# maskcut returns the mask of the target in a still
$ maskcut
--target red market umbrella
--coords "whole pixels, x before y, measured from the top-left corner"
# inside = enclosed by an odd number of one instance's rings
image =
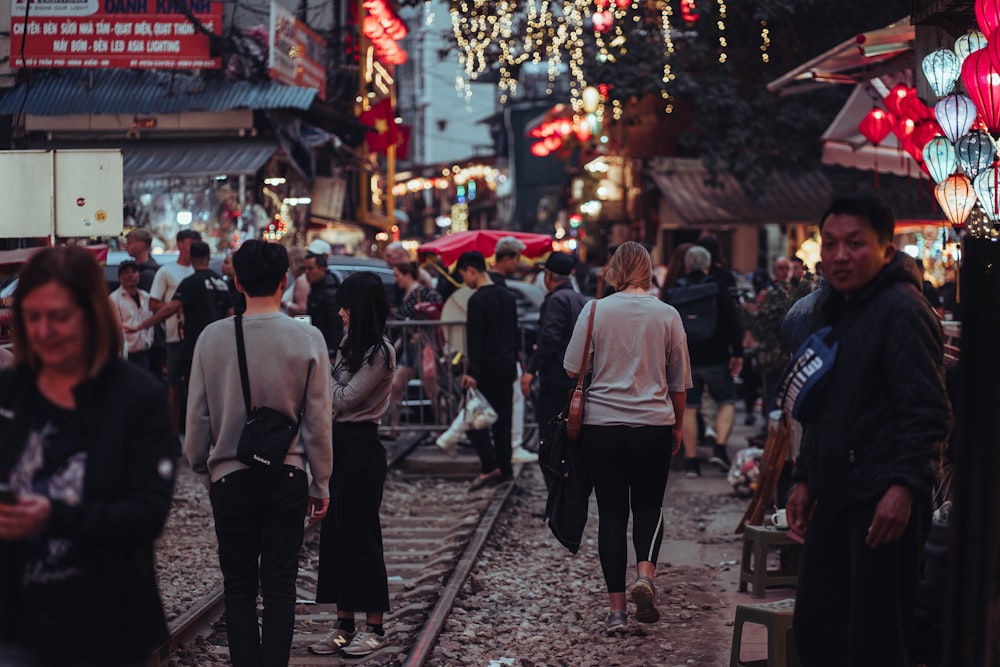
[[[494,254],[494,249],[498,240],[507,236],[512,236],[524,243],[526,247],[521,256],[531,259],[541,257],[552,251],[552,237],[542,234],[496,230],[477,230],[455,233],[419,246],[418,254],[432,253],[439,255],[446,266],[451,266],[463,252],[476,250],[488,258]]]

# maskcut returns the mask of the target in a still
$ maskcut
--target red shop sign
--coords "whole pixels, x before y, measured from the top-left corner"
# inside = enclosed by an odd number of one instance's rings
[[[89,67],[128,68],[200,69],[221,67],[221,57],[211,57],[209,39],[168,0],[32,0],[25,20],[26,0],[12,0],[12,14],[10,30],[11,62],[14,67],[75,68]],[[209,0],[180,0],[199,21],[214,34],[222,34],[222,3]]]

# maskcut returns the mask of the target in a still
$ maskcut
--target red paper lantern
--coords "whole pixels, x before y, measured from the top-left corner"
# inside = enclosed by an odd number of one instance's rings
[[[859,130],[873,145],[878,146],[888,135],[892,130],[895,122],[891,115],[884,110],[878,107],[874,108],[864,117],[859,125]]]
[[[912,136],[916,128],[916,123],[911,119],[907,117],[898,118],[893,128],[893,132],[899,140],[901,147],[905,142],[912,141]]]
[[[620,9],[626,9],[632,4],[632,0],[615,0],[616,6]]]
[[[972,100],[988,130],[995,136],[1000,132],[1000,71],[993,63],[991,58],[990,49],[981,49],[968,55],[962,66],[962,81],[968,95]]]
[[[889,94],[884,97],[883,101],[887,110],[895,117],[900,117],[904,115],[901,105],[903,100],[909,93],[909,89],[904,84],[898,84],[890,90]]]
[[[981,30],[988,40],[992,42],[992,36],[1000,25],[1000,0],[976,0],[975,5],[975,11],[977,22]]]
[[[917,95],[915,87],[908,90],[906,96],[900,101],[900,108],[904,115],[911,118],[918,123],[923,120],[935,118],[933,110],[923,103]]]
[[[915,146],[922,151],[923,147],[935,136],[942,134],[941,128],[935,120],[921,120],[916,125],[910,138]],[[923,160],[922,154],[918,159],[918,162]]]

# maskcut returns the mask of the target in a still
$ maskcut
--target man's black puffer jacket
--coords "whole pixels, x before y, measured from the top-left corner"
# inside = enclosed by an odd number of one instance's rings
[[[343,323],[339,313],[340,306],[337,304],[336,297],[339,281],[335,275],[327,273],[322,279],[310,285],[310,289],[307,299],[307,312],[311,318],[312,324],[322,332],[331,356],[335,355],[343,334]]]
[[[811,497],[840,507],[881,496],[891,485],[904,484],[912,490],[915,499],[926,496],[935,482],[940,463],[941,447],[952,427],[952,414],[944,383],[943,358],[943,335],[940,323],[923,296],[911,263],[899,252],[862,291],[848,302],[827,283],[813,313],[811,330],[836,323],[842,316],[854,320],[840,336],[835,366],[822,390],[821,406],[815,418],[807,424],[793,479],[808,482]]]

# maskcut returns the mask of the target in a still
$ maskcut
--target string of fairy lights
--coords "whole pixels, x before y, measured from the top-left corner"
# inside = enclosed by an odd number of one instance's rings
[[[469,82],[485,72],[493,59],[497,62],[502,104],[517,92],[516,74],[524,63],[546,63],[550,95],[556,81],[566,65],[570,72],[571,105],[575,112],[582,112],[582,92],[590,85],[584,72],[585,34],[592,34],[596,50],[595,58],[600,62],[616,63],[628,52],[628,33],[624,28],[629,20],[639,24],[644,8],[659,8],[659,28],[663,36],[664,59],[661,92],[667,114],[675,109],[669,86],[676,79],[670,62],[675,51],[674,4],[678,2],[682,21],[692,26],[700,17],[699,5],[713,0],[656,0],[654,5],[648,4],[653,0],[450,0],[450,14],[460,62],[465,73],[456,80],[456,89],[468,96],[470,92]],[[729,44],[727,34],[728,7],[725,0],[715,0],[718,63],[727,64]],[[767,21],[760,20],[760,56],[764,64],[768,62],[771,36]],[[615,100],[611,107],[616,118],[622,114],[621,103]]]

